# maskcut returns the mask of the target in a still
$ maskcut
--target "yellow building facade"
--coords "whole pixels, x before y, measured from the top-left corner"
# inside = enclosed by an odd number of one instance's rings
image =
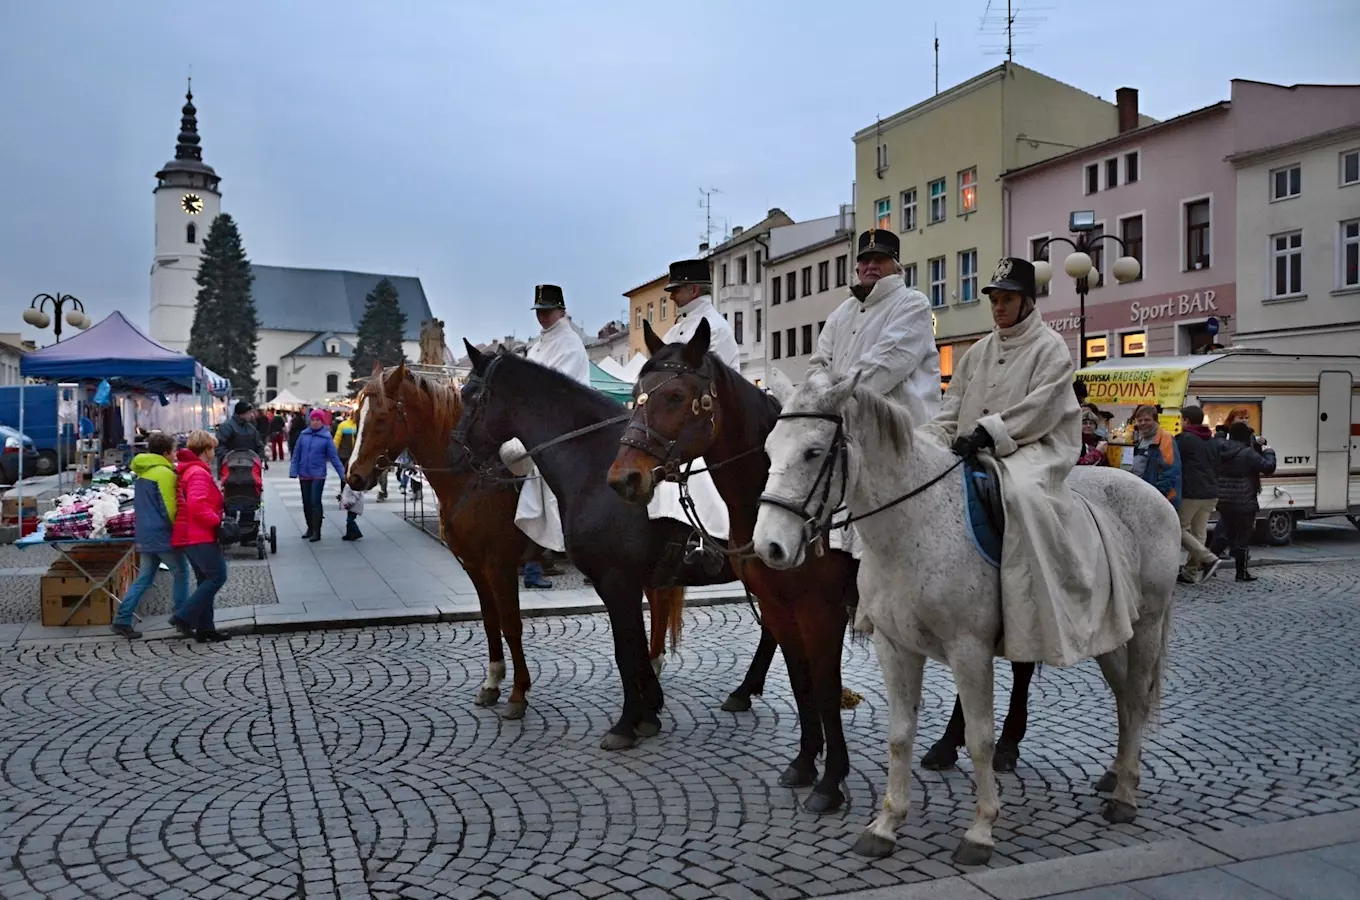
[[[1000,174],[1113,136],[1119,132],[1117,105],[1009,61],[858,132],[854,137],[856,182],[855,219],[860,232],[872,227],[890,229],[899,235],[908,280],[931,299],[943,375],[948,376],[959,353],[991,328],[990,312],[980,295],[1005,247],[1006,203]],[[1141,116],[1140,125],[1154,121]]]
[[[642,325],[645,320],[659,336],[664,335],[675,322],[675,312],[668,294],[663,290],[669,279],[668,274],[663,274],[622,294],[629,301],[629,360],[637,353],[646,351]]]

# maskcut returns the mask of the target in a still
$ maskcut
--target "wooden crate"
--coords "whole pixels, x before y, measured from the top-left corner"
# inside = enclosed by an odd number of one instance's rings
[[[90,594],[87,600],[69,621],[65,621],[72,609],[91,588],[92,581],[81,575],[56,575],[48,574],[41,578],[41,603],[42,625],[47,626],[62,626],[107,625],[112,623],[116,600],[107,590],[99,589]]]

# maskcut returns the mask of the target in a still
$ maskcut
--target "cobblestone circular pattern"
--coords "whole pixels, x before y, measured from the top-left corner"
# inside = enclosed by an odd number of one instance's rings
[[[477,625],[444,625],[244,638],[213,647],[181,642],[103,643],[27,649],[0,658],[0,897],[132,897],[595,898],[800,898],[951,875],[949,855],[971,815],[972,793],[967,771],[915,773],[912,811],[893,857],[871,862],[849,855],[849,843],[875,812],[885,778],[885,702],[871,647],[846,644],[846,682],[866,699],[845,717],[853,764],[845,812],[819,819],[800,810],[798,793],[776,786],[777,774],[796,751],[796,721],[781,664],[750,714],[725,714],[716,707],[743,674],[758,635],[747,608],[737,605],[691,610],[682,649],[663,674],[667,695],[663,732],[632,751],[609,755],[596,747],[619,703],[607,623],[602,616],[528,620],[525,639],[536,681],[527,718],[511,723],[469,702],[483,674],[485,641]],[[1136,825],[1107,827],[1090,786],[1113,755],[1115,711],[1094,664],[1043,671],[1034,683],[1029,731],[1018,772],[999,778],[1004,799],[993,865],[1005,865],[1360,806],[1359,566],[1272,567],[1249,587],[1226,580],[1181,591],[1165,709],[1145,751],[1141,814]],[[941,666],[930,665],[917,756],[941,732],[954,692]]]

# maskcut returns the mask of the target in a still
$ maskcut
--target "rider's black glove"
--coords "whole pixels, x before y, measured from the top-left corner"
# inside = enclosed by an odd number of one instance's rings
[[[975,457],[979,450],[994,447],[994,440],[988,431],[983,426],[978,425],[971,434],[957,437],[952,445],[953,452],[962,457],[969,458]]]

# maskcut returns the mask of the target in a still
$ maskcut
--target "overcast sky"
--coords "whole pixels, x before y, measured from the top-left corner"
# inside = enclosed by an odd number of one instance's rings
[[[941,87],[949,87],[999,63],[1004,37],[979,32],[987,0],[839,4],[806,0],[698,0],[664,3],[433,0],[383,3],[324,0],[219,3],[8,0],[0,24],[0,332],[20,328],[20,311],[37,292],[73,292],[97,320],[116,308],[145,326],[153,245],[153,175],[173,154],[186,75],[192,67],[204,158],[222,178],[223,208],[238,220],[249,256],[257,263],[419,275],[451,344],[537,330],[529,308],[534,283],[561,283],[575,319],[592,332],[624,310],[622,292],[661,273],[669,261],[694,254],[705,226],[698,188],[717,187],[712,209],[719,228],[753,224],[776,205],[798,220],[828,215],[851,197],[854,131],[930,96],[933,89],[932,27],[939,25]],[[1142,112],[1163,119],[1228,97],[1233,76],[1276,82],[1360,82],[1358,0],[1142,0],[1140,4],[1039,0],[1016,5],[1027,28],[1016,61],[1108,99],[1123,84],[1140,89]]]

